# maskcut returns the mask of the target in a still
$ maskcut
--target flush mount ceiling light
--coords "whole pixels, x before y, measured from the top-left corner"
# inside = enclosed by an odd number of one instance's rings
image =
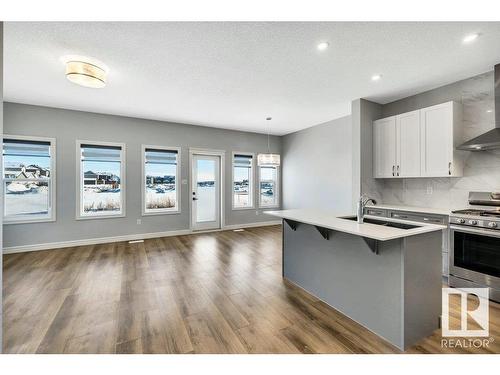
[[[106,84],[106,75],[107,71],[105,67],[100,66],[96,63],[87,59],[81,58],[71,58],[66,61],[66,76],[69,81],[82,86],[92,88],[103,88]]]
[[[318,44],[317,47],[318,50],[323,51],[325,50],[329,47],[329,43],[327,42],[322,42]]]
[[[280,164],[280,155],[278,154],[274,154],[270,152],[270,133],[269,131],[270,127],[268,127],[268,153],[262,154],[258,154],[257,160],[258,162],[258,166],[279,166]],[[266,120],[268,121],[272,120],[272,117],[267,117]]]
[[[480,35],[479,33],[473,33],[468,35],[463,38],[463,43],[466,44],[471,43],[477,39]]]
[[[380,74],[376,74],[372,76],[371,79],[373,81],[379,81],[382,77],[382,75]]]

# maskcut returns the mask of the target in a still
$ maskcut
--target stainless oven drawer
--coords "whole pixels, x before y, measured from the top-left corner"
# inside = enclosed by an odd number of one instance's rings
[[[449,286],[460,289],[463,288],[477,288],[486,287],[485,285],[463,278],[450,275],[448,282]],[[493,288],[490,286],[488,286],[489,290],[489,299],[494,300],[492,301],[500,302],[500,289]]]

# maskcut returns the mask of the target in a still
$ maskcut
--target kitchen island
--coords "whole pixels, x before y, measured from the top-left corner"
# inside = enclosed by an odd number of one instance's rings
[[[283,277],[325,302],[334,308],[385,339],[403,351],[421,339],[430,335],[438,328],[441,311],[441,232],[447,226],[431,224],[423,224],[385,218],[365,216],[366,223],[358,224],[355,217],[341,217],[319,210],[298,209],[265,212],[283,220]]]

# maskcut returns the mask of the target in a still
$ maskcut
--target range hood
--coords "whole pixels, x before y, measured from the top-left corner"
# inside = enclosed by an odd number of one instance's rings
[[[496,149],[500,149],[500,64],[496,64],[494,70],[494,85],[495,107],[495,128],[483,134],[468,141],[457,147],[457,149],[461,150],[474,151],[478,151]]]

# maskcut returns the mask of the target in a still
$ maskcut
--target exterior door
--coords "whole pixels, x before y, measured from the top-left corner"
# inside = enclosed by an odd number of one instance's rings
[[[221,191],[220,170],[221,158],[218,156],[210,155],[194,154],[192,157],[192,164],[191,199],[192,199],[191,212],[192,230],[200,230],[217,229],[221,227]]]

